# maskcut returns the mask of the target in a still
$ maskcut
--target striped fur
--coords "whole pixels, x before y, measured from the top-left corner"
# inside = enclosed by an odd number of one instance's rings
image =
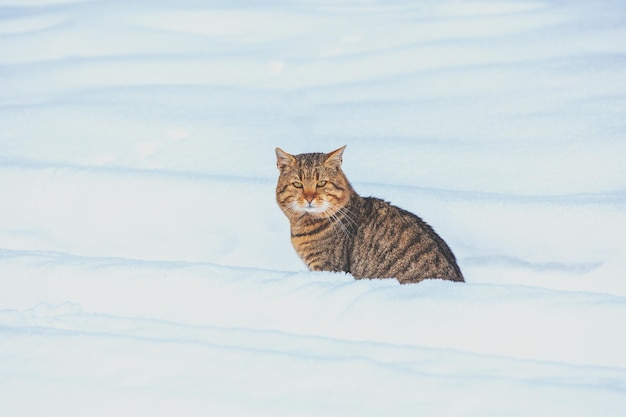
[[[312,271],[338,271],[349,272],[356,278],[396,278],[401,283],[419,282],[425,279],[434,278],[456,281],[465,281],[450,249],[431,227],[416,215],[376,198],[362,198],[354,190],[341,169],[343,147],[327,154],[315,153],[291,155],[276,147],[277,165],[280,172],[276,190],[277,202],[289,220],[291,227],[291,241],[296,251]]]

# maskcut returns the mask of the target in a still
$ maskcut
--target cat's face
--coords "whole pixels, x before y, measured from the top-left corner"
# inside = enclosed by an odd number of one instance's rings
[[[345,146],[327,154],[321,153],[313,153],[297,155],[291,155],[280,149],[276,148],[277,164],[280,174],[276,190],[276,195],[278,203],[281,208],[290,219],[307,215],[319,217],[332,217],[349,202],[351,188],[341,169],[342,155]]]

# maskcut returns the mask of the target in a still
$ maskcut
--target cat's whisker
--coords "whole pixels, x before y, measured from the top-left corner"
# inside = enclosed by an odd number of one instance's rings
[[[296,201],[293,201],[285,206],[285,213],[287,217],[291,222],[295,216],[298,214],[298,206]]]
[[[344,206],[345,207],[339,207],[339,208],[338,212],[342,214],[343,214],[344,218],[355,227],[359,226],[358,225],[355,218],[356,218],[356,214],[354,214],[351,210]]]
[[[336,225],[338,222],[335,215],[333,214],[330,215],[331,222],[331,226],[333,230],[333,231],[338,239],[342,237],[341,236],[340,230],[337,229]],[[339,226],[342,226],[340,222],[339,221]]]
[[[338,216],[341,215],[345,219],[350,227],[355,228],[359,225],[353,217],[355,215],[347,207],[334,204],[330,206],[330,209],[336,210],[332,217],[339,222],[346,232],[348,232],[348,227],[342,223],[342,219]]]
[[[344,207],[339,206],[337,205],[331,204],[327,212],[329,216],[332,221],[333,229],[337,230],[337,225],[346,237],[350,237],[351,234],[350,227],[343,222],[339,214],[344,218],[348,220],[349,226],[352,226],[352,228],[356,228],[357,224],[350,216],[347,212],[343,212]],[[333,214],[332,210],[336,210]]]
[[[335,214],[331,214],[331,217],[333,221],[333,229],[337,231],[338,227],[347,237],[349,234],[345,226],[342,222],[340,218]]]

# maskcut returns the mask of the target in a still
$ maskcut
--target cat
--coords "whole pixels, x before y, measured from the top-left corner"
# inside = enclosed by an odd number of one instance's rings
[[[329,153],[311,153],[292,155],[279,148],[275,149],[279,173],[276,194],[278,204],[290,222],[292,245],[311,271],[349,272],[355,279],[370,278],[395,278],[402,284],[419,282],[425,279],[439,279],[464,282],[464,278],[451,250],[441,237],[419,217],[380,199],[372,197],[361,198],[352,187],[341,168],[343,152],[346,146]]]

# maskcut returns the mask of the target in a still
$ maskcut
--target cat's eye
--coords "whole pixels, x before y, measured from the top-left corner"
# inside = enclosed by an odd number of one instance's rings
[[[327,183],[328,182],[324,180],[317,182],[317,187],[320,188],[324,187]]]
[[[297,188],[303,188],[303,184],[300,182],[293,182],[292,185]]]

